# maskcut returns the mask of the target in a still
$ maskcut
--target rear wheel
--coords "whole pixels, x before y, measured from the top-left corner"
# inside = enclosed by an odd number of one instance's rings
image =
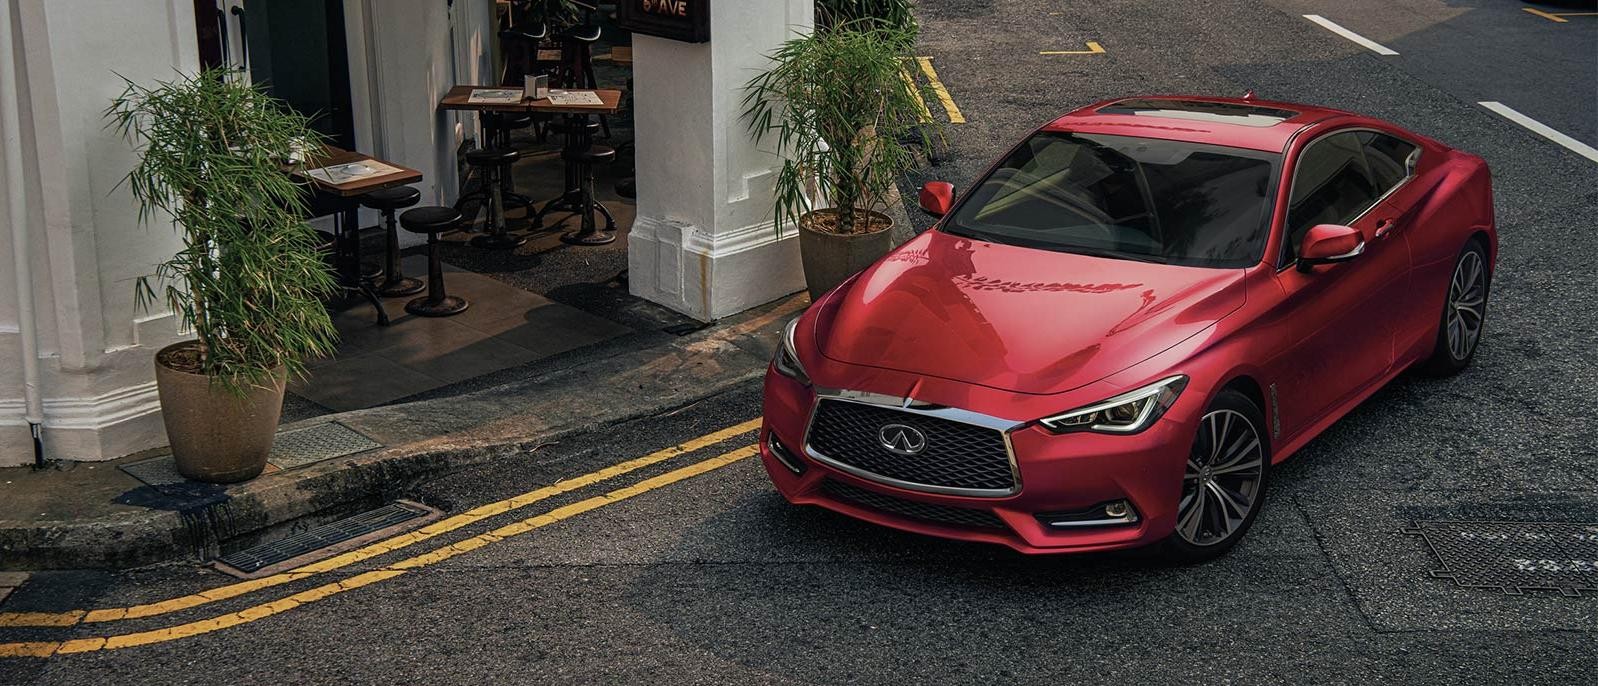
[[[1432,375],[1445,376],[1457,373],[1469,365],[1474,357],[1483,333],[1490,287],[1490,274],[1487,268],[1486,251],[1478,241],[1472,240],[1458,256],[1449,284],[1448,295],[1443,308],[1438,335],[1432,354],[1423,364],[1423,369]]]
[[[1163,543],[1163,554],[1172,561],[1185,564],[1204,561],[1220,556],[1241,540],[1253,523],[1263,503],[1270,465],[1269,445],[1262,431],[1264,425],[1262,413],[1252,400],[1237,391],[1225,390],[1216,398],[1201,419],[1185,468],[1176,529]]]

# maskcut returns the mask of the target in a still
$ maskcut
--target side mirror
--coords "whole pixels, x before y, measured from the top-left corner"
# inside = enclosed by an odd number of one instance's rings
[[[1362,234],[1356,229],[1348,226],[1329,224],[1320,224],[1310,229],[1303,238],[1298,259],[1299,271],[1308,271],[1315,265],[1343,262],[1351,260],[1363,253],[1365,244]]]
[[[942,217],[950,211],[954,202],[955,190],[951,183],[942,181],[932,181],[926,183],[921,190],[919,196],[919,203],[922,210],[934,217]]]

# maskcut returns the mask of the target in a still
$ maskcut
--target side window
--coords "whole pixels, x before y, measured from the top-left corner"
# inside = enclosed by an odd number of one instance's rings
[[[1383,195],[1409,176],[1411,158],[1418,155],[1419,149],[1414,145],[1401,139],[1375,132],[1365,131],[1358,134],[1361,138],[1366,159],[1378,188]]]
[[[1366,160],[1360,132],[1344,132],[1330,135],[1311,142],[1299,156],[1294,174],[1286,224],[1287,232],[1283,264],[1293,261],[1298,253],[1300,242],[1309,229],[1318,224],[1347,224],[1371,207],[1386,189],[1377,183]]]

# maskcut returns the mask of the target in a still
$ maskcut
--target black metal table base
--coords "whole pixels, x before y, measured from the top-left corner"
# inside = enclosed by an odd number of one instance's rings
[[[613,243],[616,239],[616,234],[614,230],[602,230],[584,231],[580,229],[561,235],[561,241],[569,244],[585,246],[595,246]]]
[[[406,311],[414,315],[426,317],[444,317],[460,313],[468,309],[469,303],[462,298],[455,296],[447,296],[436,302],[432,301],[426,295],[410,301],[405,307]]]
[[[373,265],[367,265],[361,260],[360,240],[357,208],[351,207],[338,213],[335,219],[338,257],[340,266],[338,270],[339,286],[346,292],[358,294],[373,306],[376,313],[378,326],[389,326],[391,322],[381,299],[366,276],[370,272],[374,278],[381,278],[383,271]]]
[[[528,242],[526,237],[502,232],[494,232],[479,235],[472,238],[469,242],[473,247],[484,249],[499,250],[512,250]]]
[[[422,280],[407,277],[402,279],[385,281],[376,291],[384,297],[399,297],[416,294],[426,289],[426,284]]]

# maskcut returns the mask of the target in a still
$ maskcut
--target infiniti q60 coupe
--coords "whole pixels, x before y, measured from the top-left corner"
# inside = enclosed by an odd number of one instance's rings
[[[787,327],[765,379],[761,456],[771,479],[785,498],[894,528],[949,538],[1003,544],[1025,553],[1086,552],[1157,544],[1176,562],[1206,560],[1235,546],[1260,512],[1272,469],[1391,379],[1411,367],[1446,375],[1469,365],[1481,340],[1497,246],[1489,170],[1482,159],[1380,121],[1337,110],[1248,97],[1145,97],[1096,103],[1054,120],[1020,142],[959,199],[948,183],[931,182],[921,192],[921,206],[940,222],[818,300]]]

